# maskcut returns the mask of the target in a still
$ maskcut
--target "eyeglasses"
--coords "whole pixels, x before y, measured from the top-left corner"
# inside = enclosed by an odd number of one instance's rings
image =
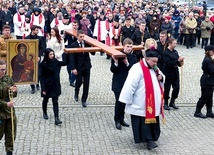
[[[0,69],[1,73],[2,72],[6,71],[6,69]]]

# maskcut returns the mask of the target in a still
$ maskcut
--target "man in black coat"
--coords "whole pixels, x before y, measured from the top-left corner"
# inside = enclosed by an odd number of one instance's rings
[[[12,15],[10,11],[8,9],[6,5],[3,5],[2,7],[3,9],[1,13],[2,27],[5,25],[7,25],[11,26],[12,22]]]
[[[75,83],[76,77],[71,71],[71,63],[68,61],[70,61],[69,56],[71,54],[66,54],[67,67],[67,71],[69,76],[69,80],[70,86],[75,87]],[[66,48],[71,48],[72,42],[73,44],[76,40],[77,42],[77,39],[75,37],[68,34],[65,34],[64,41],[64,42],[68,42],[68,45],[67,43]],[[79,27],[79,22],[76,20],[74,20],[72,24],[72,29],[76,31],[78,31]]]
[[[122,35],[121,40],[122,44],[123,42],[126,38],[131,38],[132,34],[135,32],[135,28],[132,26],[131,25],[131,19],[130,18],[126,18],[125,23],[125,24],[121,29],[121,33]]]
[[[144,46],[144,44],[146,40],[147,39],[151,37],[149,32],[145,30],[147,29],[145,29],[146,27],[146,22],[141,22],[139,25],[139,29],[136,30],[131,37],[131,38],[134,43],[134,45],[140,45]],[[142,52],[140,49],[139,51],[135,51],[136,55],[138,61],[143,57]]]
[[[40,62],[40,59],[43,54],[45,50],[45,46],[44,48],[41,37],[40,38],[37,34],[39,33],[39,28],[41,27],[34,25],[31,26],[31,31],[30,35],[29,35],[24,39],[38,39],[39,43],[38,49],[40,50],[38,52],[39,56],[38,54],[39,59],[38,57],[39,62],[38,63]],[[35,85],[31,84],[33,85],[29,85],[31,86],[31,94],[34,94],[35,92]],[[38,91],[39,89],[39,84],[36,84],[36,87]],[[39,78],[38,76],[38,80],[39,82]],[[38,75],[39,77],[39,72]]]
[[[90,72],[91,66],[92,68],[91,61],[89,55],[89,53],[85,52],[81,53],[74,53],[69,55],[69,61],[71,64],[71,70],[74,75],[76,75],[75,93],[74,97],[75,101],[78,101],[79,90],[82,84],[83,84],[83,92],[81,101],[84,108],[87,107],[87,103],[86,102],[88,96],[90,77]],[[77,41],[74,42],[71,46],[71,48],[85,47],[89,46],[84,42],[84,31],[80,30],[77,33]],[[93,55],[95,54],[94,52]]]
[[[122,53],[126,54],[126,57],[121,59],[115,58],[117,57],[112,56],[111,66],[110,69],[113,74],[112,83],[112,91],[114,92],[116,101],[115,104],[115,113],[114,117],[116,128],[119,130],[121,130],[121,125],[128,127],[129,127],[129,123],[128,125],[124,120],[124,116],[125,104],[119,101],[119,96],[125,81],[128,75],[129,68],[133,67],[131,66],[137,62],[136,56],[132,54],[131,55],[133,42],[131,39],[127,38],[123,41],[123,45],[124,51],[123,49]]]
[[[159,35],[159,41],[157,43],[157,49],[159,56],[158,55],[158,60],[157,64],[158,68],[162,71],[164,63],[162,56],[163,58],[163,52],[166,50],[167,46],[167,32],[165,31],[161,31]]]

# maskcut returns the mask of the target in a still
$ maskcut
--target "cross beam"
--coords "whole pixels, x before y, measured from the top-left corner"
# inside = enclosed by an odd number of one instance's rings
[[[87,47],[83,48],[66,48],[64,49],[65,53],[73,53],[88,52],[95,52],[102,51],[102,49],[98,47]],[[134,50],[139,50],[143,49],[143,46],[137,46],[135,45],[131,48]],[[111,46],[114,48],[119,51],[122,51],[123,50],[123,46]]]
[[[63,50],[67,53],[71,53],[88,52],[94,52],[101,51],[106,53],[110,55],[114,55],[114,56],[119,58],[120,57],[125,57],[125,54],[119,52],[123,50],[123,46],[109,46],[100,42],[97,40],[86,35],[84,37],[84,41],[94,47],[84,48],[66,48]],[[73,30],[67,30],[64,32],[75,37],[77,37],[77,32]],[[143,49],[143,46],[133,46],[133,50],[139,50]]]

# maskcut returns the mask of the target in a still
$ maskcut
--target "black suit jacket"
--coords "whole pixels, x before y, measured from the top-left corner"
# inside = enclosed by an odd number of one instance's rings
[[[167,47],[166,49],[163,53],[162,57],[164,62],[163,71],[163,72],[167,79],[168,78],[172,79],[175,78],[179,78],[179,72],[178,67],[182,66],[181,65],[179,61],[178,62],[179,57],[178,52],[176,50],[170,51]]]
[[[121,92],[123,86],[126,79],[128,75],[128,73],[130,69],[133,65],[134,64],[137,62],[137,59],[135,55],[131,54],[126,54],[129,64],[129,66],[126,66],[124,62],[123,63],[123,58],[119,58],[118,61],[118,66],[115,66],[114,61],[112,58],[111,65],[110,69],[113,74],[112,83],[112,91],[117,92]]]
[[[71,65],[71,70],[72,70],[76,69],[78,73],[79,74],[80,74],[86,70],[90,70],[91,66],[92,68],[90,57],[88,52],[83,52],[85,53],[75,53],[69,54],[69,62]],[[75,41],[75,42],[71,44],[71,48],[76,48],[80,47],[78,41]],[[85,46],[86,47],[90,47],[90,45],[89,45],[85,43],[84,42]],[[92,53],[93,56],[96,53]]]
[[[142,40],[145,44],[146,39],[150,38],[151,37],[149,31],[148,33],[145,29],[144,34],[144,35],[143,41],[142,38],[141,39],[142,32],[140,30],[136,30],[131,37],[131,38],[134,43],[134,45],[140,45],[141,44]]]

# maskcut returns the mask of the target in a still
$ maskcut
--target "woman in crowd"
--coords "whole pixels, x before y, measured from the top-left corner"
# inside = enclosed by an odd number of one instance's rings
[[[201,35],[202,41],[201,48],[205,48],[208,44],[208,41],[211,36],[211,31],[213,27],[213,23],[210,21],[209,16],[206,16],[205,19],[206,20],[201,23]]]
[[[40,65],[41,65],[41,81],[40,79],[41,87],[41,95],[43,98],[42,106],[43,112],[43,117],[44,119],[48,119],[47,110],[47,105],[49,98],[52,98],[54,115],[55,119],[55,125],[58,125],[62,123],[59,118],[59,117],[58,98],[61,93],[60,76],[59,77],[61,66],[65,66],[66,64],[65,62],[57,60],[55,57],[55,54],[53,50],[49,48],[48,47],[45,51],[44,59],[43,60]]]
[[[85,17],[87,17],[87,12],[86,11],[82,11],[82,19],[80,21],[81,28],[84,32],[85,35],[91,36],[92,34],[90,27],[91,27],[91,23],[89,19]]]
[[[61,37],[59,33],[59,32],[58,28],[55,27],[51,29],[51,34],[48,39],[47,44],[47,48],[49,48],[53,49],[53,50],[55,53],[55,58],[60,61],[62,61],[62,56],[64,48],[64,41]]]

